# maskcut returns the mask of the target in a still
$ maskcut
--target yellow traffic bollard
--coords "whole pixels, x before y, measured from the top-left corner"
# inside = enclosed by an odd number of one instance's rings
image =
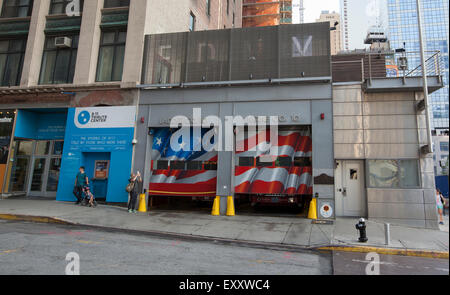
[[[220,216],[220,196],[217,196],[214,201],[212,211],[212,216]]]
[[[312,219],[317,220],[317,200],[316,198],[312,198],[312,199],[309,206],[308,219]]]
[[[143,213],[147,212],[146,199],[146,195],[144,194],[140,194],[140,196],[138,212],[143,212]]]
[[[235,216],[235,213],[234,200],[233,196],[229,196],[227,202],[227,211],[226,215],[229,216]]]

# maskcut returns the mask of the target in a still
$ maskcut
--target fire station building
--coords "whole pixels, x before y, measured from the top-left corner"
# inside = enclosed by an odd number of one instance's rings
[[[146,36],[142,82],[137,119],[134,170],[144,171],[144,179],[150,197],[184,196],[195,199],[204,199],[221,196],[220,211],[225,215],[228,197],[232,196],[235,201],[244,199],[253,204],[292,204],[307,208],[312,198],[317,198],[318,219],[332,219],[337,216],[362,216],[421,227],[437,227],[436,207],[434,202],[432,156],[422,152],[426,141],[425,116],[416,106],[422,99],[421,77],[388,77],[372,70],[385,63],[383,54],[376,56],[365,52],[356,68],[354,60],[345,58],[333,63],[330,53],[329,23],[313,23],[300,25],[152,35]],[[255,131],[237,118],[267,118],[266,130]],[[277,124],[277,153],[261,150],[261,146],[271,146],[269,128]],[[180,116],[186,119],[192,128],[171,125],[171,119]],[[437,75],[428,78],[431,92],[440,88],[442,83]],[[205,150],[205,144],[224,146],[231,141],[233,149]],[[234,119],[231,131],[224,127],[230,118]],[[349,75],[343,71],[346,67],[355,74]],[[367,67],[367,58],[373,68]]]

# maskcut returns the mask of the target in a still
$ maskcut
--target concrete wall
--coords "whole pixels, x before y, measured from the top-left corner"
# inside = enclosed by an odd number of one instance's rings
[[[334,154],[336,159],[344,160],[357,159],[415,159],[419,160],[420,188],[416,189],[387,189],[369,188],[366,183],[368,218],[388,220],[394,223],[406,224],[414,226],[435,228],[437,224],[437,214],[434,196],[434,182],[433,163],[431,155],[420,155],[420,146],[426,144],[426,122],[424,113],[416,114],[415,105],[422,95],[412,92],[363,93],[361,84],[333,86],[334,140]]]

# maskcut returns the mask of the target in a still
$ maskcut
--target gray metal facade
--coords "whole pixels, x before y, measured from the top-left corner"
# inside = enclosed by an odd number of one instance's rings
[[[329,27],[329,22],[308,24],[267,27],[249,28],[150,35],[146,35],[142,84],[146,85],[163,84],[176,85],[197,82],[237,81],[246,80],[315,77],[331,77],[331,65]]]
[[[321,180],[314,183],[314,193],[318,193],[321,200],[334,204],[333,182],[334,178],[334,172],[332,114],[332,90],[330,84],[311,84],[307,85],[283,85],[227,87],[184,89],[141,90],[139,110],[139,118],[145,118],[144,123],[138,124],[137,131],[138,143],[136,147],[135,164],[135,169],[145,171],[144,179],[149,184],[152,140],[148,133],[149,127],[169,127],[171,117],[182,115],[192,118],[193,108],[202,108],[202,118],[211,115],[217,116],[224,121],[226,116],[278,116],[283,118],[278,124],[291,126],[300,125],[307,125],[312,126],[313,156],[313,177]],[[225,197],[233,195],[234,169],[233,152],[219,152],[218,169],[217,196]],[[226,205],[226,200],[222,197],[222,203]],[[226,206],[221,206],[221,210],[226,210]],[[324,113],[324,120],[320,117]],[[292,120],[293,116],[299,119]]]

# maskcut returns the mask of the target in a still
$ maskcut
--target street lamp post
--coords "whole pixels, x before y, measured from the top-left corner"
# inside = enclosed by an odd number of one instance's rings
[[[432,139],[431,130],[431,124],[429,110],[429,99],[427,75],[427,71],[425,63],[426,63],[425,58],[424,52],[423,33],[422,23],[421,4],[421,0],[416,0],[418,19],[419,34],[420,50],[422,69],[423,90],[424,96],[424,101],[426,117],[427,141],[427,146],[428,144],[427,151],[429,153],[433,153]]]

